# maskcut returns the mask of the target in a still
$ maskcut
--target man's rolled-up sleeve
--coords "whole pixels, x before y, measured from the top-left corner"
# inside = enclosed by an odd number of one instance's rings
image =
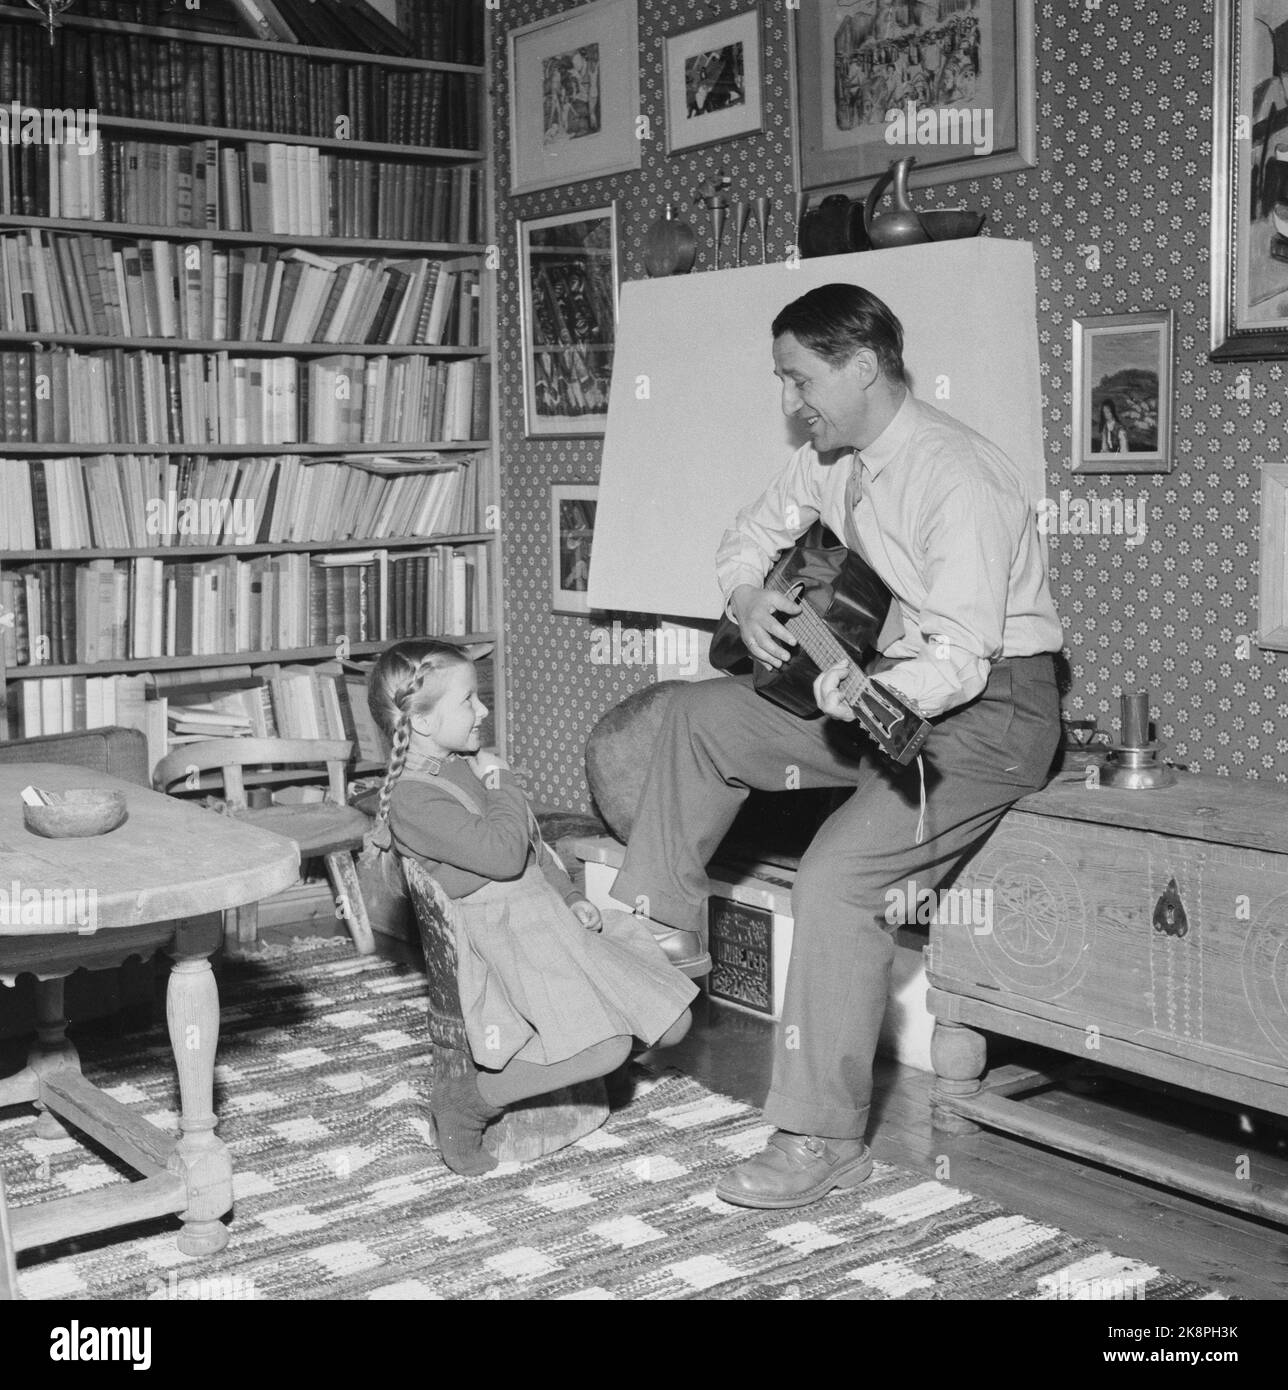
[[[717,578],[728,610],[728,603],[734,591],[743,584],[761,587],[776,554],[793,543],[819,517],[819,489],[812,449],[807,446],[797,451],[784,469],[759,498],[739,511],[731,528],[725,532],[716,555]]]

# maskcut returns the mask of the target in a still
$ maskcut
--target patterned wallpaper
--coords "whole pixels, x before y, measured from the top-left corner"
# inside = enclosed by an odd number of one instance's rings
[[[1288,708],[1283,659],[1244,640],[1256,630],[1259,463],[1283,458],[1283,368],[1279,363],[1214,364],[1207,359],[1212,0],[1102,0],[1098,5],[1041,0],[1037,7],[1038,167],[1031,171],[937,186],[934,202],[984,208],[989,234],[1033,241],[1036,245],[1048,491],[1140,505],[1149,525],[1143,544],[1126,535],[1051,536],[1052,577],[1067,636],[1069,713],[1115,727],[1121,689],[1152,688],[1159,733],[1178,762],[1223,775],[1288,778]],[[793,199],[786,5],[764,4],[766,132],[667,159],[661,131],[662,37],[748,8],[742,0],[639,4],[643,105],[656,130],[639,171],[510,199],[505,75],[507,30],[572,6],[545,0],[508,0],[494,29],[498,236],[505,252],[499,298],[499,383],[505,514],[506,607],[512,751],[537,798],[573,809],[587,807],[581,756],[586,734],[603,711],[652,678],[648,668],[591,664],[592,619],[553,616],[549,611],[548,496],[551,481],[596,481],[599,440],[524,440],[514,220],[617,201],[621,277],[641,278],[640,238],[668,200],[689,204],[696,183],[723,165],[734,177],[733,197],[773,193],[769,255],[785,255]],[[1070,336],[1073,317],[1170,307],[1176,314],[1174,470],[1169,475],[1076,476],[1070,473]],[[704,209],[688,208],[701,248],[694,274],[711,265]],[[1248,400],[1234,396],[1242,371],[1249,372]]]
[[[616,203],[620,279],[644,278],[641,239],[667,203],[679,203],[699,238],[699,257],[693,273],[713,267],[706,209],[690,205],[696,186],[723,166],[732,175],[731,198],[771,193],[777,206],[770,218],[769,257],[784,257],[791,238],[791,139],[786,6],[770,3],[764,6],[766,113],[764,132],[668,158],[665,153],[662,50],[665,35],[746,11],[746,0],[726,0],[700,5],[679,0],[639,3],[642,113],[650,118],[655,138],[644,144],[641,170],[510,198],[507,66],[508,31],[578,5],[539,0],[507,0],[493,29],[493,56],[498,76],[494,104],[497,236],[503,253],[498,296],[498,389],[503,478],[503,540],[511,756],[537,801],[570,809],[590,809],[582,765],[586,737],[600,715],[654,678],[651,665],[593,663],[595,628],[615,622],[644,631],[653,619],[625,613],[571,617],[550,613],[549,494],[551,482],[597,482],[601,439],[524,439],[517,258],[516,221]],[[758,259],[759,236],[749,229],[743,246]],[[725,230],[726,260],[732,236]]]

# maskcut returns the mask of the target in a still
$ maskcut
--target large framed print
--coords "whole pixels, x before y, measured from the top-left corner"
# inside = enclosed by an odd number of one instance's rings
[[[602,208],[522,221],[518,224],[526,433],[530,436],[603,435],[606,425],[617,321],[617,251],[615,203]]]
[[[1288,0],[1231,0],[1215,5],[1215,72],[1211,236],[1211,356],[1218,359],[1256,359],[1288,356],[1288,75],[1282,59],[1288,52]]]
[[[516,29],[509,34],[511,193],[516,194],[640,168],[638,18],[635,0],[600,0]]]
[[[916,155],[915,183],[920,185],[1032,167],[1036,163],[1034,0],[815,0],[799,7],[796,22],[796,99],[801,189],[844,189],[860,193],[896,159]]]
[[[760,5],[740,14],[665,38],[666,145],[668,154],[760,131],[763,127],[763,97]]]
[[[1171,310],[1075,318],[1072,342],[1073,401],[1073,472],[1098,474],[1164,472],[1171,471],[1173,318]]]

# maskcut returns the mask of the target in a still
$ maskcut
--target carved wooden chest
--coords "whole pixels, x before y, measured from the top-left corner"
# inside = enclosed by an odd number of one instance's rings
[[[960,1132],[979,1122],[1057,1143],[1016,1112],[1021,1108],[980,1088],[987,1055],[983,1033],[1000,1033],[1281,1115],[1288,1115],[1288,790],[1266,783],[1182,774],[1174,787],[1144,792],[1086,786],[1080,776],[1068,776],[1017,804],[966,868],[958,886],[987,893],[988,912],[968,926],[932,924],[928,958],[929,1006],[937,1021],[931,1056],[936,1072],[935,1123]]]

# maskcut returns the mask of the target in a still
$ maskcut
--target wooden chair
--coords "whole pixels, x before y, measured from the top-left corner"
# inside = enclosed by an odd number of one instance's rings
[[[205,770],[220,769],[229,813],[239,820],[296,841],[302,858],[323,857],[340,910],[347,922],[358,953],[374,953],[375,944],[352,855],[360,850],[371,821],[364,813],[346,804],[345,769],[353,749],[348,741],[239,738],[219,738],[185,745],[159,762],[152,777],[155,788],[163,792]],[[252,809],[246,803],[243,768],[269,764],[291,766],[326,766],[330,784],[326,801]],[[242,951],[254,945],[258,932],[257,906],[236,909],[230,938]]]
[[[10,1225],[5,1190],[3,1170],[0,1168],[0,1301],[10,1301],[19,1299],[13,1240]]]
[[[429,1002],[429,1029],[433,1051],[433,1074],[435,1078],[465,1073],[471,1065],[457,982],[457,957],[452,903],[436,880],[415,859],[401,858],[403,872],[413,904],[425,957]],[[605,1085],[601,1078],[534,1097],[511,1107],[487,1130],[485,1143],[499,1161],[528,1161],[559,1150],[602,1125],[608,1114]]]

